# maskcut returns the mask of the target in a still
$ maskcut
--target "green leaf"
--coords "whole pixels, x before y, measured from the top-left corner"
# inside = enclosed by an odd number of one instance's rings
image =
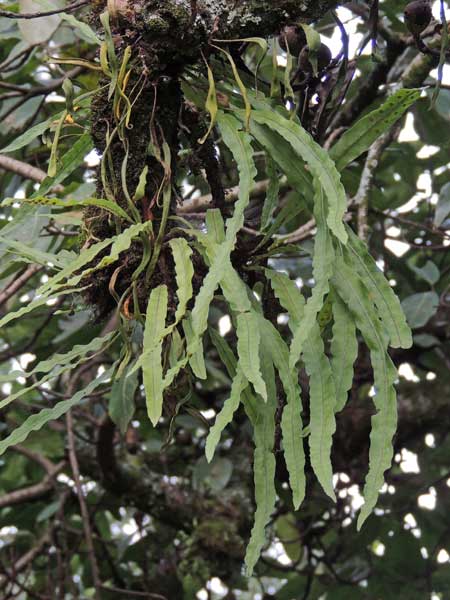
[[[436,265],[432,261],[428,260],[423,267],[419,267],[412,265],[409,266],[419,277],[428,283],[432,286],[438,282],[440,278],[440,271]]]
[[[225,401],[221,411],[217,414],[215,422],[211,428],[207,437],[205,450],[207,461],[211,462],[222,433],[229,423],[231,423],[233,416],[240,404],[242,391],[248,386],[248,381],[240,369],[239,369],[234,377],[229,398]]]
[[[256,420],[253,424],[254,428],[254,439],[255,447],[253,471],[254,469],[255,498],[256,508],[255,519],[246,553],[245,562],[247,574],[250,577],[266,540],[265,529],[274,510],[276,501],[275,478],[275,471],[276,463],[273,451],[275,438],[275,413],[277,405],[277,398],[275,382],[275,375],[267,344],[267,338],[263,344],[263,348],[261,361],[266,379],[268,399],[266,403],[261,401],[256,404],[257,415]]]
[[[334,376],[336,395],[336,400],[335,413],[340,412],[344,407],[347,402],[348,397],[348,393],[352,386],[354,370],[353,372],[353,366],[358,354],[358,341],[356,335],[356,328],[351,314],[344,303],[339,296],[334,295],[333,300],[333,337],[331,343],[331,353],[332,357],[331,364]]]
[[[439,306],[439,297],[437,293],[432,291],[428,292],[414,294],[404,299],[402,305],[407,321],[412,329],[416,329],[424,326],[435,314]]]
[[[93,143],[89,133],[83,133],[75,142],[67,152],[60,158],[58,171],[54,177],[46,177],[37,191],[32,194],[31,198],[39,196],[44,196],[52,190],[55,186],[60,184],[79,166],[83,163],[85,157],[93,147]]]
[[[80,37],[84,40],[92,44],[101,45],[101,40],[95,33],[91,27],[86,23],[79,20],[71,14],[61,13],[60,17],[67,22],[74,28],[78,30]]]
[[[129,368],[119,379],[115,381],[112,387],[108,410],[112,421],[116,424],[123,435],[126,433],[129,424],[135,412],[135,395],[139,381],[138,379],[139,375],[138,371],[133,371]]]
[[[335,416],[335,389],[333,375],[329,361],[325,354],[319,326],[316,322],[309,329],[309,333],[304,345],[303,356],[307,373],[310,378],[310,449],[311,463],[318,479],[326,493],[334,500],[335,496],[332,485],[332,469],[330,457],[332,441],[332,437],[336,429]],[[300,327],[304,327],[305,311],[304,300],[295,283],[282,273],[277,273],[266,270],[267,275],[271,282],[275,294],[283,307],[289,313],[289,325],[292,332],[296,331]],[[301,432],[296,432],[299,437]]]
[[[328,153],[313,140],[309,133],[293,120],[287,119],[272,109],[267,104],[267,110],[253,110],[252,115],[252,120],[259,124],[266,125],[286,139],[298,155],[305,161],[314,177],[322,186],[328,202],[328,213],[327,222],[334,235],[345,245],[347,241],[347,234],[344,227],[343,219],[347,206],[346,194],[338,172]]]
[[[256,171],[253,160],[253,152],[249,137],[246,133],[239,131],[239,122],[232,116],[219,113],[218,121],[224,142],[230,149],[238,166],[240,177],[240,185],[239,200],[235,203],[233,216],[227,220],[227,225],[225,241],[219,245],[213,261],[200,289],[192,313],[192,324],[194,336],[187,348],[188,356],[193,355],[197,350],[202,336],[207,327],[209,308],[215,292],[223,275],[224,269],[229,263],[231,253],[235,246],[237,233],[244,224],[244,212],[249,203],[251,190],[256,176]],[[177,369],[183,368],[185,362],[181,361]],[[176,371],[171,370],[170,378],[174,376]]]
[[[377,412],[372,418],[372,427],[370,437],[369,468],[364,489],[365,503],[358,518],[358,529],[360,529],[376,504],[380,490],[384,482],[384,473],[391,465],[393,453],[392,439],[396,429],[397,419],[396,395],[394,385],[397,376],[397,372],[387,352],[388,338],[386,333],[370,300],[369,291],[340,256],[337,260],[336,274],[332,281],[334,287],[351,312],[358,328],[361,332],[370,351],[374,377],[375,395],[373,399]]]
[[[163,337],[166,330],[165,325],[167,316],[168,304],[168,291],[167,286],[161,285],[152,290],[147,308],[145,328],[144,332],[142,364],[143,380],[145,390],[147,410],[150,420],[154,426],[156,426],[162,414],[163,402],[163,382],[162,351]]]
[[[269,179],[269,183],[263,207],[261,219],[261,230],[265,230],[270,224],[271,219],[275,209],[277,206],[280,189],[280,178],[277,172],[274,160],[268,155],[266,159],[267,167],[267,174]]]
[[[301,399],[301,391],[298,381],[298,373],[289,369],[289,349],[276,328],[262,316],[258,315],[261,340],[267,347],[281,380],[286,396],[286,404],[283,410],[281,425],[284,454],[289,476],[289,480],[293,495],[293,501],[296,511],[304,499],[306,482],[304,470],[305,466],[305,459],[302,434],[303,427],[301,415],[302,408]],[[266,376],[266,383],[269,381]]]
[[[0,455],[4,453],[10,446],[22,443],[32,431],[38,431],[48,422],[59,418],[73,407],[80,403],[85,397],[91,394],[103,383],[107,381],[111,378],[114,369],[113,367],[96,377],[82,390],[74,394],[71,399],[62,401],[58,403],[52,408],[47,408],[27,418],[25,422],[13,431],[10,435],[0,442]]]
[[[185,315],[187,305],[193,294],[192,281],[194,274],[194,270],[191,258],[192,254],[192,250],[184,238],[175,238],[169,241],[175,264],[175,274],[177,285],[178,304],[175,316],[175,324],[179,322]]]
[[[242,313],[237,316],[237,338],[238,336],[237,348],[239,359],[239,365],[248,381],[253,384],[255,391],[267,402],[267,393],[266,386],[261,374],[261,366],[259,360],[260,337],[256,315],[250,312]]]
[[[330,232],[326,225],[325,217],[326,211],[322,189],[316,179],[314,186],[316,191],[315,210],[315,215],[317,227],[317,232],[315,238],[313,264],[313,273],[315,284],[311,295],[306,304],[304,318],[300,326],[299,324],[294,332],[290,350],[290,368],[293,370],[301,355],[304,344],[316,322],[316,318],[323,306],[325,297],[329,291],[329,281],[333,273],[335,254]]]
[[[50,128],[53,122],[60,117],[62,113],[58,113],[47,120],[32,127],[19,136],[12,142],[8,145],[0,150],[1,153],[8,153],[13,152],[22,148],[26,146],[32,142]]]
[[[191,350],[191,354],[189,356],[189,364],[195,376],[199,379],[205,380],[207,377],[203,348],[203,343],[201,338],[196,345],[197,340],[193,328],[191,315],[188,315],[182,322],[183,330],[185,335],[187,347],[193,349],[195,346],[195,350]]]
[[[0,375],[0,383],[17,380],[18,377],[28,378],[39,373],[49,373],[56,367],[60,367],[68,364],[77,359],[85,357],[89,354],[94,353],[103,352],[105,348],[112,342],[117,334],[117,332],[112,332],[104,336],[95,338],[87,344],[83,345],[74,345],[68,352],[63,354],[59,353],[55,354],[49,359],[41,361],[30,371],[12,371],[7,374]]]
[[[410,106],[420,98],[422,90],[418,89],[401,89],[394,94],[379,108],[371,112],[363,117],[344,133],[337,143],[331,148],[330,153],[331,158],[335,161],[338,171],[341,171],[352,162],[368,150],[372,144],[398,120]]]
[[[95,206],[103,209],[121,218],[130,222],[131,220],[128,214],[117,204],[111,201],[105,199],[89,198],[81,200],[76,200],[53,198],[42,196],[37,196],[33,195],[32,197],[23,199],[7,198],[0,205],[5,206],[19,202],[22,204],[31,205],[55,206],[63,208],[80,208],[88,206]]]
[[[117,333],[113,332],[111,334],[102,338],[96,338],[88,344],[83,346],[77,345],[65,355],[57,354],[47,361],[43,361],[36,366],[33,370],[27,373],[17,372],[17,376],[29,377],[39,372],[46,374],[37,381],[35,377],[32,384],[24,387],[10,395],[0,401],[0,408],[4,407],[23,395],[57,377],[83,363],[90,361],[93,355],[103,351],[114,338]]]
[[[354,233],[348,226],[349,239],[349,243],[346,249],[345,257],[349,264],[360,276],[369,290],[374,302],[378,309],[380,318],[381,318],[389,334],[391,346],[395,348],[401,347],[406,349],[412,346],[412,336],[399,300],[383,274],[378,268],[374,260],[369,253],[364,243]]]
[[[310,332],[303,351],[303,355],[306,371],[310,379],[310,430],[309,443],[311,464],[318,480],[329,497],[334,500],[336,499],[332,482],[333,473],[331,462],[331,455],[332,437],[336,430],[335,414],[336,394],[333,374],[329,360],[325,354],[324,344],[320,334],[319,324],[315,324]]]
[[[226,340],[216,331],[210,327],[209,334],[212,342],[216,349],[221,360],[225,366],[229,376],[234,379],[236,375],[237,364],[237,360],[231,348]],[[253,424],[257,420],[256,405],[257,401],[254,396],[249,385],[243,390],[242,399],[247,415]]]
[[[435,213],[434,222],[435,227],[440,227],[444,222],[447,218],[450,213],[450,182],[447,183],[441,188]]]
[[[201,144],[204,144],[209,136],[216,123],[217,119],[218,109],[216,89],[214,77],[213,73],[209,65],[206,63],[208,75],[209,88],[207,97],[205,105],[205,108],[210,115],[210,124],[208,129],[203,138],[197,141]]]

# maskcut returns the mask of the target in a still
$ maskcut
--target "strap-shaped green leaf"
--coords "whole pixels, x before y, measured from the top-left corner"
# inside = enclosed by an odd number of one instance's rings
[[[268,104],[267,110],[253,110],[251,119],[260,124],[266,125],[284,137],[291,145],[294,150],[306,163],[314,176],[320,183],[327,198],[328,210],[327,223],[334,234],[344,245],[347,241],[347,234],[344,227],[343,219],[347,206],[346,194],[338,172],[328,153],[313,140],[309,133],[304,130],[299,124],[292,120],[287,119],[277,112],[270,109]]]
[[[242,313],[237,316],[237,335],[238,337],[237,348],[239,359],[239,365],[248,381],[253,384],[255,391],[267,402],[267,392],[266,385],[261,374],[261,368],[259,360],[260,336],[258,327],[257,317],[251,312]]]
[[[223,431],[232,420],[234,415],[240,404],[241,400],[241,395],[244,389],[248,386],[248,382],[241,369],[238,369],[233,380],[229,397],[224,403],[222,410],[218,413],[214,424],[210,429],[206,442],[205,450],[207,461],[211,462]]]
[[[147,308],[143,345],[142,369],[148,415],[153,425],[156,426],[162,414],[163,400],[163,382],[162,351],[163,337],[166,329],[165,324],[167,315],[168,303],[168,293],[167,286],[161,285],[152,290]]]
[[[239,122],[233,117],[219,112],[218,121],[224,143],[228,146],[232,153],[239,169],[239,200],[235,203],[233,216],[227,220],[226,236],[225,240],[219,247],[198,295],[192,313],[193,328],[196,336],[201,336],[206,329],[209,307],[223,274],[224,263],[228,261],[236,241],[236,236],[244,223],[244,212],[249,203],[250,195],[256,174],[256,170],[253,159],[253,152],[250,142],[250,137],[245,133],[239,130]]]
[[[303,357],[307,373],[310,378],[310,434],[309,439],[311,463],[315,473],[324,490],[331,498],[335,499],[332,483],[332,467],[330,458],[332,441],[332,437],[336,429],[334,413],[335,401],[335,389],[333,376],[330,364],[324,350],[324,346],[320,333],[320,327],[315,322],[309,333],[303,349]],[[303,297],[294,282],[285,274],[266,270],[266,274],[270,280],[275,294],[283,307],[289,313],[289,326],[293,332],[304,324],[305,305]]]
[[[28,378],[38,373],[49,373],[56,367],[62,366],[70,363],[74,360],[85,357],[89,354],[96,353],[105,349],[113,340],[117,336],[117,332],[113,331],[107,335],[93,339],[90,343],[82,345],[74,345],[68,352],[63,354],[59,353],[55,354],[49,359],[41,361],[30,371],[13,371],[7,374],[0,375],[0,384],[9,381],[13,381],[20,377]]]
[[[336,430],[335,411],[336,392],[332,370],[328,357],[325,355],[324,344],[320,334],[320,326],[316,323],[310,332],[303,351],[303,358],[306,370],[310,380],[310,430],[309,443],[311,464],[319,482],[330,498],[335,499],[332,481],[333,474],[330,455],[331,455],[332,438]]]
[[[261,359],[266,379],[268,398],[266,403],[260,401],[256,404],[257,416],[253,424],[255,449],[253,470],[254,474],[256,513],[254,524],[246,553],[245,562],[248,577],[250,576],[259,557],[266,540],[265,529],[274,510],[276,501],[275,478],[276,463],[274,454],[275,428],[275,415],[277,400],[274,368],[267,346],[268,340],[264,340],[263,349]]]
[[[369,291],[340,256],[337,260],[337,269],[332,284],[351,312],[358,328],[361,332],[370,351],[374,375],[374,384],[376,392],[373,400],[378,413],[372,418],[372,428],[370,438],[369,467],[364,490],[365,502],[358,519],[358,530],[362,526],[376,504],[380,489],[384,482],[384,473],[391,465],[393,453],[392,440],[397,423],[396,395],[394,385],[397,376],[397,372],[387,352],[388,338],[371,301]]]
[[[139,383],[138,372],[135,370],[131,372],[130,366],[121,377],[115,381],[112,387],[108,409],[111,419],[117,426],[124,436],[135,411],[135,394]]]
[[[95,206],[103,209],[129,222],[132,220],[127,213],[117,204],[109,200],[104,199],[90,198],[79,200],[62,199],[43,196],[34,196],[20,200],[20,203],[26,205],[33,205],[54,206],[62,208],[80,208],[88,206]],[[6,198],[0,205],[5,206],[18,202],[18,200],[14,198]]]
[[[93,353],[102,352],[105,348],[114,338],[118,333],[112,332],[111,336],[107,336],[103,338],[96,338],[91,342],[84,346],[78,346],[76,352],[69,352],[67,356],[58,355],[48,361],[44,361],[38,365],[39,369],[24,375],[29,376],[38,372],[45,372],[44,376],[31,384],[16,391],[0,401],[0,410],[18,398],[41,386],[51,380],[56,378],[82,364],[91,360]],[[24,376],[21,372],[19,376]]]
[[[348,398],[348,392],[352,386],[354,371],[353,366],[358,354],[358,343],[356,335],[356,328],[353,318],[346,305],[337,294],[334,294],[332,306],[333,310],[333,337],[331,343],[331,363],[334,377],[336,393],[336,400],[335,413],[340,412],[344,407]]]
[[[195,376],[199,379],[203,380],[207,378],[207,375],[204,357],[203,346],[203,342],[201,338],[198,341],[193,329],[191,314],[189,315],[182,321],[183,330],[185,335],[187,347],[191,348],[191,352],[188,356],[190,366]]]
[[[191,258],[192,254],[192,250],[187,242],[184,238],[175,238],[169,241],[175,264],[175,272],[177,287],[178,304],[175,316],[175,322],[178,323],[185,315],[187,305],[193,294],[192,281],[194,274],[194,270]]]
[[[394,94],[379,108],[371,112],[363,117],[344,133],[337,143],[331,148],[330,153],[331,158],[335,161],[337,169],[341,171],[353,161],[369,149],[372,144],[398,120],[410,106],[420,98],[422,90],[418,89],[401,89]]]
[[[62,401],[58,403],[52,408],[47,408],[27,418],[25,422],[14,430],[11,434],[0,442],[0,456],[11,446],[22,443],[32,431],[38,431],[47,423],[60,417],[82,401],[84,397],[88,396],[103,383],[109,380],[112,376],[115,365],[113,367],[93,379],[85,388],[74,394],[71,399]]]
[[[379,312],[380,317],[384,324],[390,339],[390,345],[395,348],[410,348],[412,344],[412,337],[411,330],[407,323],[406,318],[399,300],[383,273],[378,268],[364,243],[354,233],[348,226],[349,243],[345,250],[345,258],[349,265],[358,272],[364,283],[369,290],[372,298]]]
[[[316,322],[316,318],[323,306],[325,297],[329,290],[329,281],[333,273],[335,252],[330,232],[326,224],[326,208],[322,188],[316,179],[314,183],[315,191],[315,215],[317,226],[317,232],[315,237],[313,267],[313,274],[315,282],[311,297],[308,300],[305,307],[304,318],[301,324],[297,326],[293,335],[290,351],[290,368],[294,369],[301,355],[305,343],[312,329]]]
[[[211,340],[217,351],[222,362],[227,370],[229,376],[233,379],[235,378],[237,367],[237,360],[228,342],[214,329],[210,328],[209,333]],[[257,417],[256,407],[257,401],[252,392],[249,385],[243,390],[242,397],[242,401],[247,414],[251,422],[254,423]]]
[[[289,476],[289,480],[293,495],[294,508],[298,509],[304,498],[306,483],[304,470],[305,466],[305,459],[302,434],[303,427],[301,415],[302,410],[301,397],[301,390],[299,385],[297,372],[289,370],[289,349],[276,328],[266,319],[262,315],[258,315],[259,327],[261,334],[261,338],[271,354],[272,360],[279,374],[286,396],[286,404],[283,410],[281,425],[284,454]],[[266,376],[266,384],[268,380]]]

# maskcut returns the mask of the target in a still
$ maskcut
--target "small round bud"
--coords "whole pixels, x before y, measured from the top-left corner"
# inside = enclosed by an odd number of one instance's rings
[[[304,31],[301,27],[295,26],[285,26],[281,32],[278,38],[279,43],[281,48],[286,52],[288,47],[290,52],[292,56],[298,56],[303,48],[306,44],[306,36]]]
[[[432,18],[432,10],[429,0],[414,0],[405,6],[404,17],[405,25],[413,36],[416,37],[422,33],[430,23]]]

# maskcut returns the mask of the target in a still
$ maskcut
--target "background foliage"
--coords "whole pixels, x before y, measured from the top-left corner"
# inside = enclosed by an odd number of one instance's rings
[[[98,196],[98,157],[90,151],[91,92],[103,84],[98,72],[81,63],[53,62],[56,56],[94,62],[99,41],[92,29],[68,16],[54,16],[39,23],[0,18],[0,139],[1,197],[15,199],[2,205],[0,240],[2,251],[0,309],[2,317],[24,308],[23,317],[4,323],[1,330],[2,438],[19,429],[27,418],[62,401],[74,406],[69,413],[17,442],[1,457],[0,484],[0,587],[5,598],[133,598],[341,598],[445,598],[450,591],[448,498],[450,475],[448,455],[449,339],[449,136],[450,92],[445,78],[435,106],[430,106],[433,88],[425,90],[383,144],[360,157],[351,143],[349,165],[342,175],[348,197],[363,200],[350,206],[350,225],[369,241],[370,252],[398,295],[413,332],[413,346],[389,351],[401,374],[397,383],[399,421],[394,443],[394,460],[374,513],[358,534],[355,527],[368,461],[373,375],[367,347],[360,342],[349,400],[338,416],[332,451],[336,504],[328,498],[314,475],[307,455],[306,471],[307,497],[299,510],[294,510],[282,453],[275,453],[276,509],[271,515],[262,557],[250,579],[243,576],[242,565],[253,522],[253,431],[242,404],[223,434],[211,463],[204,458],[207,435],[230,393],[233,366],[224,367],[225,341],[234,349],[238,342],[224,298],[217,298],[209,312],[209,335],[204,339],[205,380],[185,373],[165,401],[165,415],[155,430],[148,420],[144,390],[137,371],[111,385],[109,369],[123,356],[123,346],[115,336],[117,324],[99,299],[66,292],[45,298],[34,312],[25,312],[37,289],[73,261],[86,240],[86,199]],[[435,83],[437,60],[419,53],[402,22],[403,2],[383,1],[376,60],[366,52],[357,59],[355,76],[342,107],[338,102],[331,130],[338,137],[360,118],[379,107],[399,83],[412,89]],[[233,264],[255,244],[264,200],[270,235],[290,235],[294,244],[283,253],[274,253],[268,266],[288,274],[308,296],[313,285],[311,207],[299,202],[294,186],[295,166],[282,178],[276,163],[264,160],[263,141],[255,154],[256,182]],[[177,212],[193,226],[204,223],[207,194],[220,195],[205,177],[203,158],[192,151],[191,141],[180,136],[175,188],[185,203]],[[226,108],[227,93],[238,109],[245,109],[226,55],[217,52],[209,61],[220,108]],[[212,133],[219,149],[222,185],[231,189],[239,183],[239,172],[229,150],[226,118],[218,116],[220,129]],[[350,56],[371,27],[365,3],[351,3],[339,14],[350,35]],[[205,66],[186,75],[185,94],[202,109],[212,86]],[[315,27],[338,55],[340,31],[329,13]],[[56,148],[55,131],[72,93],[66,82],[71,81],[77,95],[88,95],[66,119]],[[309,419],[308,401],[315,355],[300,373],[305,423]],[[291,339],[284,304],[273,306],[271,318],[285,340]],[[273,76],[271,55],[258,65],[263,92]],[[260,59],[258,44],[249,45],[243,57],[252,72]],[[62,205],[27,206],[23,198],[59,197]],[[39,381],[33,368],[42,361],[49,361],[49,381]],[[240,64],[240,72],[250,99],[254,98],[254,80]],[[319,320],[325,339],[331,339],[326,303]],[[205,273],[194,259],[196,292]],[[74,349],[92,343],[88,361]],[[178,241],[180,264],[190,252]],[[360,184],[369,171],[370,182],[364,195]],[[202,360],[190,364],[195,374],[203,369]],[[286,86],[285,69],[280,66],[279,83]],[[36,3],[22,3],[25,11],[37,10]],[[249,323],[249,335],[261,330],[256,323]],[[281,66],[290,59],[278,48]],[[250,131],[258,132],[257,111]],[[253,371],[254,387],[264,385]],[[260,363],[265,376],[273,365]],[[206,123],[217,107],[212,101]],[[4,403],[11,394],[18,394],[13,403]],[[33,388],[21,395],[25,382]],[[23,170],[24,163],[39,171]],[[13,156],[22,166],[7,161]]]

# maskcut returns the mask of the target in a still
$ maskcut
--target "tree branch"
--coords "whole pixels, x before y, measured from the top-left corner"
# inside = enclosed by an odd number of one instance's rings
[[[17,13],[10,11],[0,10],[0,17],[15,19],[32,19],[45,17],[66,12],[72,12],[79,8],[88,4],[90,0],[80,0],[82,1],[75,2],[67,6],[67,7],[44,12],[34,13]]]

